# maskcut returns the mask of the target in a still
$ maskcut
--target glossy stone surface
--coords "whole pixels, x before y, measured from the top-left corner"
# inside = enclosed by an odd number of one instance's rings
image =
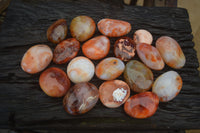
[[[112,80],[120,76],[123,72],[125,68],[125,67],[124,63],[119,59],[114,57],[110,57],[106,58],[103,60],[98,64],[97,65],[95,71],[97,77],[103,80]]]
[[[136,45],[136,47],[137,53],[140,58],[144,63],[146,65],[150,68],[154,70],[162,70],[164,68],[164,64],[165,65],[163,60],[160,54],[156,48],[148,44],[143,43]]]
[[[51,42],[56,44],[60,42],[65,39],[65,38],[67,35],[67,23],[65,19],[59,19],[50,26],[47,31],[47,37],[50,42],[51,40]]]
[[[40,75],[39,82],[40,86],[43,91],[49,96],[54,97],[60,97],[64,96],[69,89],[71,84],[69,79],[65,72],[64,71],[60,69],[55,67],[52,67],[47,69]]]
[[[118,37],[128,34],[131,30],[131,24],[125,21],[113,19],[109,19],[107,18],[105,19],[101,19],[98,23],[97,25],[100,32],[104,35],[111,37]]]
[[[114,48],[114,53],[116,57],[124,61],[127,61],[131,59],[135,56],[135,52],[136,48],[134,41],[131,38],[127,37],[123,37],[119,38],[115,43]]]
[[[153,40],[153,38],[152,34],[148,31],[143,29],[140,29],[136,31],[133,36],[134,41],[136,44],[145,43],[151,45]]]
[[[53,57],[53,54],[50,48],[46,45],[42,44],[38,44],[38,45],[33,46],[27,50],[22,59],[21,63],[21,67],[24,71],[28,73],[33,74],[37,73],[45,69],[50,63]]]
[[[135,95],[131,97],[126,101],[124,105],[124,109],[126,113],[127,114],[132,117],[135,118],[142,119],[150,117],[155,113],[158,107],[159,103],[159,99],[157,95],[151,92],[142,92],[144,93],[140,93]]]
[[[77,55],[80,48],[80,43],[74,38],[71,38],[67,39],[58,44],[54,50],[54,53],[53,62],[57,64],[63,64],[67,62],[73,58]]]
[[[87,40],[92,37],[95,31],[96,27],[96,25],[94,21],[91,17],[87,16],[78,16],[76,17],[71,21],[70,28],[71,35],[79,41],[81,41],[82,42]]]
[[[169,66],[173,68],[178,69],[182,68],[185,64],[186,60],[183,52],[180,46],[177,42],[177,41],[170,37],[166,36],[161,36],[163,37],[158,38],[156,42],[156,47],[160,53],[165,63]]]
[[[136,92],[144,92],[150,89],[151,89],[151,87],[153,83],[153,74],[151,70],[142,63],[136,60],[132,60],[130,61],[126,64],[124,74],[124,78],[126,82],[129,86],[131,89],[132,90]]]
[[[82,45],[82,50],[84,55],[91,59],[96,60],[106,57],[106,56],[108,53],[110,49],[110,42],[109,38],[108,38],[105,36],[101,36],[103,35],[99,36],[98,36],[91,39],[86,42]]]
[[[87,83],[82,83],[76,84],[72,87],[69,90],[63,100],[63,105],[66,112],[72,115],[78,115],[83,114],[87,112],[93,108],[96,104],[99,98],[99,92],[96,86],[90,83],[86,82]]]
[[[169,71],[167,72],[166,72],[158,77],[154,83],[152,88],[152,92],[153,92],[158,95],[159,98],[161,102],[167,102],[175,98],[179,93],[182,87],[182,79],[178,73],[174,71]]]
[[[67,73],[71,81],[75,83],[86,82],[90,81],[94,75],[95,68],[93,63],[87,58],[82,56],[78,56],[80,57],[77,57],[71,60],[67,67]]]
[[[111,80],[109,81],[105,81],[104,84],[103,82],[99,88],[100,99],[104,106],[108,107],[109,108],[116,108],[120,106],[127,100],[130,95],[130,89],[129,87],[124,81],[120,80]]]

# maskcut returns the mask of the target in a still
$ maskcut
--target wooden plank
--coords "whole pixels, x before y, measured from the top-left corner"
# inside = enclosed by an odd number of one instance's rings
[[[101,0],[97,1],[83,0],[72,1],[60,0],[56,1],[50,0],[27,1],[19,0],[14,0],[9,7],[7,16],[0,32],[0,77],[0,127],[4,128],[8,127],[16,129],[39,130],[44,129],[63,129],[67,130],[88,129],[101,130],[114,128],[117,130],[128,128],[130,130],[151,130],[158,129],[163,130],[199,128],[200,122],[199,123],[200,97],[199,99],[200,91],[198,88],[200,85],[200,79],[197,77],[199,73],[197,69],[199,65],[196,55],[196,51],[193,49],[194,45],[192,41],[193,38],[187,12],[185,9],[177,8],[153,8],[126,6],[122,3],[114,4]],[[130,22],[133,28],[131,32],[127,36],[132,37],[134,32],[138,29],[143,28],[148,30],[153,34],[154,40],[152,45],[154,45],[157,38],[163,35],[171,36],[177,40],[182,48],[187,60],[186,65],[181,70],[175,70],[180,74],[183,79],[184,84],[181,92],[176,99],[167,103],[160,103],[158,111],[153,117],[143,120],[139,120],[128,117],[124,112],[122,107],[115,109],[109,109],[103,106],[99,101],[93,110],[84,115],[78,116],[71,116],[66,113],[62,106],[62,98],[51,98],[45,95],[39,87],[38,80],[40,73],[34,75],[30,75],[22,71],[20,67],[20,62],[23,55],[29,47],[39,43],[44,43],[49,45],[53,50],[56,45],[47,41],[46,34],[47,29],[56,19],[65,18],[69,25],[71,20],[78,15],[87,15],[92,17],[96,23],[101,19],[106,17],[124,20]],[[155,78],[169,70],[174,70],[167,66],[161,71],[153,71]],[[103,82],[95,77],[90,81],[98,87]],[[111,50],[108,56],[114,56],[113,51],[113,44],[117,38],[110,38],[111,42]],[[67,64],[62,65],[58,65],[51,63],[49,67],[56,66],[66,71]],[[100,35],[97,29],[94,36]],[[99,61],[94,61],[95,66]],[[121,75],[118,79],[124,79]],[[69,32],[67,38],[71,37]],[[82,55],[81,50],[78,55]],[[137,56],[133,58],[139,60]]]

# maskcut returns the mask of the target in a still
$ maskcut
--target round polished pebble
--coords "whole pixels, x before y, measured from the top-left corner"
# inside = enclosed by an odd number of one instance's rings
[[[75,83],[86,82],[90,81],[94,75],[95,68],[93,63],[87,58],[82,56],[78,56],[80,57],[77,57],[71,60],[69,64],[68,65],[67,69],[67,73],[71,81]]]
[[[140,58],[144,63],[146,65],[150,68],[154,70],[162,70],[164,67],[164,62],[160,54],[156,48],[148,44],[142,43],[137,45],[136,44],[136,48],[138,55]]]
[[[178,73],[174,71],[168,71],[161,75],[157,78],[153,85],[152,90],[155,94],[157,94],[161,102],[167,102],[175,98],[179,93],[182,87],[182,79]]]
[[[144,92],[150,89],[151,89],[151,87],[153,83],[153,74],[151,70],[142,63],[136,60],[132,60],[130,61],[129,61],[126,65],[124,73],[124,78],[125,80],[128,84],[131,89],[132,90],[136,92]]]
[[[124,105],[124,109],[126,113],[127,114],[132,117],[135,118],[142,119],[150,117],[154,114],[155,114],[156,111],[158,107],[159,103],[159,99],[157,95],[151,92],[142,92],[144,93],[140,93],[135,95],[131,97],[126,101]]]
[[[53,57],[53,54],[51,50],[47,45],[39,44],[34,46],[33,46],[27,50],[22,59],[21,63],[21,67],[24,71],[28,73],[33,74],[37,73],[45,69],[50,63]]]
[[[110,49],[110,40],[105,36],[101,36],[103,35],[99,36],[98,36],[91,39],[86,42],[82,45],[82,50],[84,55],[91,59],[96,60],[106,57],[106,56],[108,53]]]
[[[122,37],[120,38],[115,42],[114,49],[115,56],[120,59],[124,61],[128,61],[134,57],[135,56],[135,52],[136,48],[134,41],[131,38],[127,37]]]
[[[136,31],[133,36],[134,41],[136,44],[145,43],[151,45],[153,40],[152,34],[148,31],[143,29],[140,29]]]
[[[166,36],[163,36],[159,38],[158,39],[156,42],[156,47],[160,53],[165,63],[169,66],[173,68],[178,69],[182,68],[185,64],[186,60],[183,52],[181,48],[177,42],[177,41],[170,37]]]
[[[60,97],[64,96],[69,89],[71,84],[69,79],[65,72],[62,70],[58,68],[52,67],[50,68],[49,68],[43,72],[42,73],[40,76],[39,81],[40,86],[43,91],[49,96],[54,97]]]
[[[78,16],[76,17],[71,21],[70,28],[71,35],[79,41],[81,41],[82,42],[87,40],[92,37],[95,31],[96,27],[96,25],[94,21],[91,17],[85,16]]]
[[[109,19],[107,18],[105,19],[101,19],[98,23],[97,25],[100,32],[104,35],[111,37],[118,37],[128,34],[131,30],[131,24],[125,21],[113,19]]]
[[[103,80],[112,80],[120,76],[123,72],[125,68],[125,66],[123,62],[119,59],[114,57],[109,57],[107,58],[106,58],[99,63],[96,67],[95,72],[97,77]]]
[[[99,98],[99,94],[98,90],[96,86],[90,83],[86,83],[88,82],[84,83],[79,83],[70,88],[63,100],[63,105],[66,112],[72,115],[78,115],[83,114],[87,112],[93,108],[96,104]]]
[[[58,44],[55,49],[53,55],[54,53],[53,61],[54,63],[59,64],[63,64],[67,62],[73,58],[77,55],[80,48],[80,43],[74,38],[71,38],[67,39]]]
[[[65,38],[67,35],[67,23],[65,19],[59,19],[50,26],[47,31],[47,37],[50,42],[51,40],[51,42],[56,44],[60,42],[65,39]]]
[[[130,89],[129,87],[124,81],[120,80],[111,80],[109,81],[105,81],[104,84],[103,82],[99,88],[100,99],[104,106],[108,107],[109,108],[116,108],[120,106],[127,100],[130,95]]]

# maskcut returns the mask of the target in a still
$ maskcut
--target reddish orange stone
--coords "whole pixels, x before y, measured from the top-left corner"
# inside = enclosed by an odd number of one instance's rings
[[[73,58],[77,55],[80,48],[80,44],[79,41],[78,41],[74,38],[70,38],[68,39],[67,39],[58,44],[55,49],[54,52],[53,62],[55,62],[57,64],[63,64],[67,62]]]
[[[159,103],[159,99],[157,95],[151,92],[142,92],[144,93],[140,93],[133,96],[128,99],[124,105],[124,109],[127,114],[132,117],[142,119],[147,118],[153,115],[156,111],[158,107]]]
[[[52,67],[46,70],[40,75],[39,82],[41,88],[48,96],[55,97],[60,97],[64,96],[70,87],[71,84],[69,79],[65,72],[62,70],[58,68]]]
[[[84,55],[91,59],[96,60],[103,58],[108,54],[110,47],[110,40],[105,36],[98,36],[96,37],[91,39],[84,43],[82,47],[82,52],[83,50]]]
[[[103,19],[99,21],[97,25],[100,32],[105,35],[111,37],[118,37],[128,34],[131,30],[131,24],[125,21],[112,19]]]
[[[127,100],[130,95],[130,89],[128,85],[124,81],[120,80],[109,80],[111,81],[107,81],[101,84],[101,86],[99,88],[100,99],[101,101],[106,107],[111,108],[116,108],[120,106]]]

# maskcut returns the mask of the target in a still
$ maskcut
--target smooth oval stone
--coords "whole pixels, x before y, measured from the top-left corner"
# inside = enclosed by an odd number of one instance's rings
[[[164,67],[164,62],[160,54],[156,48],[148,44],[142,43],[137,45],[136,44],[136,48],[138,55],[140,58],[144,63],[146,65],[150,68],[154,70],[162,70]]]
[[[43,91],[49,96],[54,97],[60,97],[64,96],[69,89],[71,84],[69,79],[65,72],[62,70],[58,68],[52,67],[50,68],[49,68],[43,72],[42,73],[40,76],[39,81],[40,86]]]
[[[120,38],[115,42],[114,49],[115,56],[120,59],[124,61],[128,61],[134,57],[135,56],[135,52],[136,48],[134,41],[131,38],[127,37],[122,37]]]
[[[168,71],[161,75],[157,78],[153,85],[152,90],[155,94],[157,94],[161,102],[167,102],[175,98],[179,93],[182,87],[182,79],[178,73],[174,71]]]
[[[50,42],[51,40],[51,42],[56,44],[60,42],[65,39],[65,38],[67,35],[67,23],[65,19],[59,19],[50,26],[47,31],[47,37]]]
[[[144,92],[150,89],[151,89],[151,87],[153,83],[153,74],[151,70],[142,63],[138,61],[134,60],[132,60],[128,62],[125,67],[124,76],[125,81],[126,81],[131,89],[132,90],[136,92]]]
[[[80,83],[76,84],[72,87],[69,90],[63,100],[63,105],[66,112],[72,115],[78,115],[83,114],[87,112],[93,108],[96,104],[99,98],[99,94],[98,90],[96,86],[90,83]]]
[[[85,16],[78,16],[76,17],[71,21],[70,28],[71,35],[79,41],[81,41],[82,42],[87,40],[92,37],[95,31],[96,27],[96,25],[94,21],[91,17]]]
[[[124,105],[124,109],[126,113],[127,114],[132,117],[135,118],[143,119],[146,118],[150,117],[154,114],[155,114],[156,111],[158,107],[159,103],[159,99],[157,95],[151,92],[143,92],[138,94],[137,94],[131,97],[126,101]]]
[[[89,40],[82,45],[82,50],[84,55],[91,59],[96,60],[103,58],[107,55],[110,49],[110,40],[105,36],[98,36],[96,37],[95,37]]]
[[[143,29],[140,29],[136,31],[133,36],[134,41],[136,44],[145,43],[151,45],[153,40],[152,34],[148,31]]]
[[[86,82],[90,81],[94,75],[95,68],[93,63],[87,58],[82,56],[78,56],[80,57],[77,57],[71,60],[67,67],[67,73],[71,81],[75,83]]]
[[[54,50],[54,53],[53,62],[57,64],[63,64],[67,62],[73,58],[77,55],[80,48],[80,43],[74,38],[71,38],[67,39],[58,44]]]
[[[120,106],[127,100],[130,95],[130,89],[129,87],[124,81],[120,80],[109,80],[111,81],[107,81],[103,82],[99,88],[100,99],[104,106],[108,107],[109,108],[116,108]]]
[[[100,32],[105,35],[111,37],[118,37],[128,34],[131,30],[131,24],[125,21],[113,19],[108,19],[109,18],[105,19],[101,19],[98,23],[97,25]]]
[[[21,67],[24,71],[28,73],[33,74],[37,73],[45,69],[50,63],[53,57],[53,54],[51,50],[47,45],[39,44],[34,46],[33,46],[27,50],[22,59],[21,63]]]
[[[114,57],[110,57],[106,58],[99,63],[96,67],[96,68],[95,72],[97,77],[103,80],[112,80],[120,76],[123,72],[125,68],[125,66],[123,62],[119,59]]]
[[[182,68],[185,64],[186,60],[183,52],[180,46],[177,42],[177,41],[170,37],[166,36],[161,36],[163,37],[158,38],[156,42],[156,47],[160,53],[165,63],[169,66],[173,68],[178,69]]]

